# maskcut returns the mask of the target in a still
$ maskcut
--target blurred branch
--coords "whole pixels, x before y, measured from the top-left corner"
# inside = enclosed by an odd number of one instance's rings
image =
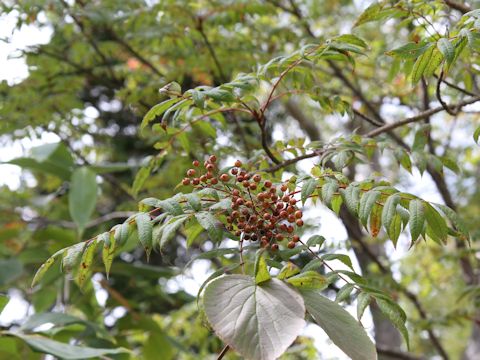
[[[85,225],[85,228],[90,228],[95,227],[109,221],[117,219],[125,219],[135,214],[135,212],[129,211],[117,211],[109,213],[92,220]],[[77,225],[73,222],[65,220],[51,220],[47,218],[43,217],[36,217],[29,222],[37,223],[42,226],[43,225],[55,225],[66,228],[73,229],[77,228]]]
[[[382,126],[367,133],[363,136],[370,137],[374,137],[389,131],[407,124],[420,121],[432,115],[445,110],[443,106],[439,106],[420,113],[414,116],[392,123],[387,124]],[[475,97],[465,100],[453,105],[450,105],[449,108],[461,108],[467,105],[472,104],[480,100],[480,96],[475,96]]]
[[[377,346],[376,349],[377,349],[377,353],[381,355],[387,356],[390,358],[404,360],[424,360],[427,358],[425,357],[421,357],[408,353],[389,349]]]
[[[470,11],[471,11],[470,5],[459,3],[453,0],[444,0],[445,4],[449,6],[449,7],[458,11],[459,11],[464,14]]]

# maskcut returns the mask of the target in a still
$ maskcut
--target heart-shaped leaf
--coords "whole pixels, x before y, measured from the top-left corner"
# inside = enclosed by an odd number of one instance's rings
[[[304,326],[305,306],[301,295],[280,280],[272,279],[257,285],[254,278],[244,275],[227,275],[215,279],[209,283],[205,290],[203,302],[207,318],[218,336],[226,343],[242,355],[246,360],[273,360],[280,356],[291,344],[296,338]]]

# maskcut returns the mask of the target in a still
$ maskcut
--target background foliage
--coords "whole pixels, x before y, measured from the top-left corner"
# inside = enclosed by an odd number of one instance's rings
[[[101,260],[79,242],[104,233],[123,220],[132,225],[132,216],[152,209],[152,199],[139,203],[143,198],[168,199],[188,189],[178,187],[192,161],[215,153],[222,166],[229,166],[239,157],[251,171],[267,170],[261,174],[278,184],[295,174],[302,201],[314,196],[304,207],[306,226],[301,229],[302,240],[312,239],[316,256],[325,258],[334,269],[311,265],[316,257],[306,250],[292,259],[301,268],[308,264],[321,275],[347,270],[352,260],[358,277],[350,272],[350,280],[364,292],[334,277],[322,293],[344,305],[353,304],[360,315],[367,305],[372,316],[374,340],[380,358],[474,358],[480,351],[478,241],[478,131],[480,11],[475,1],[215,1],[100,1],[26,0],[1,3],[2,15],[16,16],[18,30],[29,24],[52,31],[50,42],[20,51],[29,68],[29,76],[17,83],[0,83],[0,133],[6,146],[25,138],[38,138],[47,132],[55,134],[57,141],[30,149],[21,157],[8,162],[24,169],[19,188],[1,187],[0,275],[0,309],[14,296],[28,301],[30,318],[1,325],[0,356],[35,360],[50,352],[67,359],[106,356],[113,358],[176,359],[215,358],[224,345],[211,331],[183,277],[196,264],[206,264],[209,273],[239,272],[237,245],[214,226],[172,227],[160,251],[153,251],[146,262],[144,228],[135,220],[138,232],[123,236],[121,252],[112,263],[110,253],[102,255],[111,268],[107,279]],[[282,359],[333,358],[331,348],[316,350],[310,337],[298,337]],[[62,255],[63,271],[58,261],[54,262],[38,284],[30,288],[34,272],[53,254]],[[76,267],[78,253],[91,264],[86,272]],[[410,337],[409,349],[397,329]],[[431,207],[413,195],[437,204]],[[315,309],[305,305],[316,322]],[[329,223],[336,212],[341,222]],[[231,350],[225,358],[239,358]],[[253,272],[254,250],[249,258]],[[406,322],[397,304],[406,311]],[[357,190],[367,192],[359,200]]]

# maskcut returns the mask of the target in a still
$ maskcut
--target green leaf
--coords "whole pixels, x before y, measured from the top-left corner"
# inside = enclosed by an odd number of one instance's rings
[[[200,211],[202,207],[201,202],[201,201],[198,195],[194,193],[189,193],[191,194],[186,194],[185,196],[189,205],[191,206],[193,210],[198,211]]]
[[[446,61],[447,69],[451,66],[455,58],[455,49],[451,42],[446,38],[442,38],[437,41],[437,47],[438,49],[442,54]]]
[[[205,91],[204,92],[205,95],[216,101],[221,102],[231,102],[235,101],[235,96],[230,91],[217,87],[215,88],[209,89]]]
[[[285,265],[284,265],[277,276],[277,278],[281,280],[286,279],[299,273],[300,271],[299,267],[292,262],[290,261]]]
[[[449,207],[445,205],[439,204],[435,204],[435,206],[439,208],[445,215],[450,221],[454,227],[458,230],[463,237],[467,240],[470,238],[469,232],[468,228],[466,224],[463,220],[454,210]]]
[[[388,235],[393,244],[395,248],[399,237],[402,230],[402,219],[400,215],[399,214],[395,214],[395,215],[389,226],[386,230]]]
[[[327,182],[322,186],[321,193],[323,201],[324,204],[328,206],[330,203],[335,192],[337,191],[338,187],[338,183],[331,181],[333,182]]]
[[[94,239],[89,241],[86,246],[80,262],[80,266],[78,274],[78,284],[80,288],[84,288],[87,280],[91,275],[93,266],[92,266],[97,246],[97,241],[98,240]]]
[[[302,203],[305,203],[309,196],[312,195],[315,190],[318,183],[318,181],[317,180],[313,178],[309,178],[303,183],[301,191],[301,197]]]
[[[95,348],[72,345],[53,340],[39,335],[28,335],[20,333],[10,333],[8,334],[21,339],[29,345],[33,349],[40,352],[58,357],[63,359],[70,360],[91,358],[100,357],[111,354],[118,354],[128,352],[128,350],[121,348],[112,349],[100,348]]]
[[[110,269],[112,264],[116,249],[116,241],[115,237],[113,233],[107,232],[108,241],[109,242],[105,241],[104,242],[102,250],[102,259],[105,267],[105,271],[107,276],[107,280],[109,277]]]
[[[430,60],[425,68],[423,75],[423,76],[428,77],[432,76],[437,68],[439,67],[443,60],[443,55],[439,50],[437,47],[433,47],[433,51]]]
[[[409,337],[408,332],[405,325],[406,317],[405,313],[397,304],[392,301],[376,297],[376,302],[382,313],[387,316],[387,317],[392,323],[401,333],[407,345],[407,348],[409,348]]]
[[[336,303],[324,297],[316,291],[302,291],[302,295],[304,299],[307,311],[318,325],[325,331],[335,345],[336,345],[353,360],[372,360],[377,359],[376,348],[361,325],[344,309]]]
[[[359,210],[358,215],[360,220],[364,226],[366,226],[368,219],[369,216],[373,208],[373,207],[380,196],[380,192],[378,191],[373,190],[365,193],[363,195],[360,200],[359,206]]]
[[[427,233],[435,242],[442,243],[446,242],[448,234],[448,228],[446,223],[444,219],[430,204],[426,204],[425,213],[425,217],[427,225]]]
[[[151,166],[141,167],[140,169],[137,173],[135,177],[134,181],[132,185],[132,192],[134,196],[136,196],[142,188],[145,182],[149,177],[151,173],[152,169],[152,167]]]
[[[352,284],[347,283],[338,291],[335,300],[335,302],[339,303],[345,300],[350,297],[350,295],[354,289],[354,285]]]
[[[396,8],[389,7],[385,7],[386,3],[374,2],[359,16],[354,25],[356,27],[372,21],[378,21],[385,20],[389,18],[397,17],[405,14],[406,11]]]
[[[184,212],[181,206],[176,200],[172,199],[165,199],[167,200],[163,200],[158,203],[158,206],[168,213],[174,216],[182,215]]]
[[[425,216],[424,212],[423,201],[415,199],[410,201],[409,207],[410,217],[409,221],[410,231],[412,239],[412,242],[415,242],[423,231],[423,228],[425,220]]]
[[[432,58],[437,47],[430,45],[428,49],[421,55],[418,57],[413,66],[411,77],[412,84],[416,84],[421,78],[424,74],[427,68],[432,60]]]
[[[372,298],[368,293],[364,292],[360,292],[357,298],[357,319],[360,321],[366,309],[370,303],[372,299]]]
[[[189,217],[186,215],[182,215],[172,218],[166,223],[162,227],[162,231],[158,235],[160,236],[155,239],[155,243],[161,248],[170,240],[173,238],[177,231],[182,225]]]
[[[146,213],[139,213],[135,218],[138,234],[140,242],[144,248],[147,257],[147,261],[148,261],[153,245],[152,234],[153,226],[151,220],[150,215]]]
[[[286,281],[293,286],[297,288],[308,290],[318,289],[321,290],[327,287],[329,283],[327,279],[316,271],[306,271],[292,277],[289,277]]]
[[[68,273],[73,271],[77,266],[80,261],[82,255],[86,246],[86,242],[80,242],[69,247],[65,249],[63,253],[62,262],[62,270]]]
[[[215,279],[208,284],[204,292],[203,304],[207,318],[218,336],[225,342],[247,359],[254,360],[274,360],[284,353],[301,332],[305,325],[304,317],[305,309],[302,297],[294,290],[280,280],[274,278],[259,285],[255,284],[254,278],[244,275],[227,275]]]
[[[8,303],[9,301],[9,297],[5,295],[0,294],[0,314]]]
[[[396,214],[396,209],[398,204],[400,200],[400,196],[398,194],[394,194],[390,196],[389,196],[385,202],[384,205],[382,213],[382,223],[387,233],[394,218]]]
[[[23,272],[23,266],[22,261],[20,261],[19,257],[12,257],[5,259],[0,259],[0,287],[2,288],[7,285],[12,284],[22,276]]]
[[[267,267],[267,264],[263,255],[264,251],[260,250],[257,253],[255,264],[254,266],[255,282],[257,285],[270,280],[271,278],[270,274]]]
[[[77,317],[66,314],[60,313],[45,312],[47,313],[38,313],[30,316],[20,328],[21,332],[31,331],[40,326],[47,323],[50,323],[56,326],[63,326],[76,323],[82,323],[85,321]]]
[[[70,185],[69,196],[69,209],[71,217],[77,226],[80,234],[82,234],[85,227],[93,212],[94,211],[97,199],[97,185],[95,173],[87,167],[80,167],[73,172]]]
[[[420,43],[411,42],[401,46],[401,47],[387,51],[385,54],[389,56],[398,57],[402,59],[409,59],[411,58],[416,59],[426,50],[430,47],[430,44]]]
[[[344,193],[345,203],[347,207],[352,214],[357,215],[360,201],[359,203],[360,189],[356,186],[350,185],[345,189]]]
[[[56,258],[57,258],[62,255],[64,250],[62,249],[55,253],[42,264],[35,274],[33,279],[32,282],[31,287],[33,287],[37,284],[38,284],[45,274],[51,267],[55,262]]]
[[[322,256],[321,255],[321,259],[325,261],[338,260],[342,262],[343,264],[347,265],[350,269],[354,270],[353,267],[351,260],[349,256],[344,254],[326,254]]]
[[[126,221],[120,225],[114,227],[114,235],[115,241],[118,247],[122,246],[123,245],[127,242],[130,232],[130,225],[128,220]]]
[[[151,122],[157,117],[162,115],[169,108],[176,103],[182,99],[179,97],[166,100],[156,105],[149,110],[145,115],[141,123],[140,128],[142,130]]]
[[[366,49],[368,46],[364,40],[352,34],[344,34],[331,39],[340,42],[344,42],[352,44]]]
[[[325,241],[325,239],[323,236],[319,235],[312,235],[308,240],[306,244],[309,247],[317,246],[321,247]]]
[[[473,137],[474,141],[478,144],[478,142],[480,135],[480,127],[477,127],[474,132]]]
[[[218,220],[215,217],[212,213],[208,212],[202,212],[194,214],[200,225],[206,230],[210,238],[214,241],[219,241],[222,239],[223,231],[223,224]]]

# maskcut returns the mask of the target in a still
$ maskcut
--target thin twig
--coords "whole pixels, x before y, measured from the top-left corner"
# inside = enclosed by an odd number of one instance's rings
[[[226,354],[229,350],[230,349],[229,345],[226,345],[219,354],[217,358],[217,360],[219,360],[223,359]]]

